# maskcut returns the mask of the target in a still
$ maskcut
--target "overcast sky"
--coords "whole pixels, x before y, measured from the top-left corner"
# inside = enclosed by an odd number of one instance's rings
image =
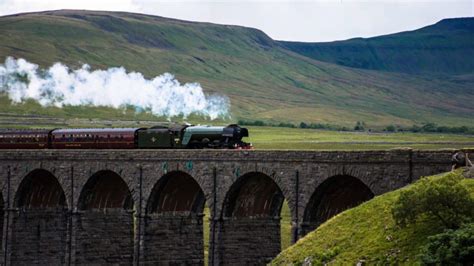
[[[186,20],[199,21],[248,26],[260,29],[274,39],[281,40],[308,41],[329,41],[345,39],[356,37],[367,37],[415,29],[434,23],[444,18],[461,17],[474,17],[474,0],[377,0],[367,1],[353,0],[276,0],[215,0],[211,1],[193,0],[49,0],[0,0],[0,15],[4,15],[24,12],[60,9],[78,9],[101,10],[126,11],[150,14]]]

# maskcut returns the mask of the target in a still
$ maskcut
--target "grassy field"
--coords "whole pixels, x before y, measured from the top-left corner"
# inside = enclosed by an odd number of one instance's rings
[[[305,259],[311,260],[314,265],[322,265],[329,262],[333,265],[354,265],[362,259],[367,265],[420,265],[419,259],[417,256],[420,252],[420,248],[427,243],[427,237],[442,231],[443,227],[439,221],[431,219],[425,219],[405,228],[396,227],[391,214],[391,207],[398,198],[401,190],[409,188],[417,183],[407,187],[381,195],[359,206],[343,212],[335,216],[323,224],[316,230],[299,240],[296,244],[285,250],[273,261],[272,265],[301,265]],[[463,182],[474,197],[474,180],[466,178]],[[443,175],[429,177],[432,178],[442,178]],[[458,171],[457,176],[462,172]]]
[[[128,70],[141,72],[149,78],[168,72],[175,74],[180,82],[200,82],[206,92],[215,92],[230,97],[232,121],[247,119],[284,122],[328,123],[352,127],[358,121],[363,121],[370,127],[384,127],[391,124],[406,126],[428,122],[449,126],[467,126],[473,124],[473,105],[472,82],[467,75],[463,79],[432,76],[421,76],[355,69],[317,61],[290,51],[259,30],[243,27],[181,21],[145,15],[114,12],[73,11],[69,10],[27,14],[15,16],[0,17],[0,63],[7,56],[24,58],[43,67],[48,67],[58,61],[72,67],[77,67],[85,63],[91,64],[92,69],[122,66]],[[132,120],[136,118],[152,120],[149,115],[102,108],[67,107],[62,109],[54,108],[39,108],[31,102],[25,105],[11,105],[5,96],[0,96],[0,112],[18,114],[37,114],[65,118],[88,118]],[[461,58],[466,58],[461,50]]]
[[[254,145],[255,149],[284,149],[307,150],[360,150],[383,149],[401,148],[428,149],[461,148],[474,148],[474,136],[468,135],[442,134],[414,133],[379,133],[357,132],[343,132],[323,130],[291,128],[265,127],[249,127],[250,136],[248,140]]]

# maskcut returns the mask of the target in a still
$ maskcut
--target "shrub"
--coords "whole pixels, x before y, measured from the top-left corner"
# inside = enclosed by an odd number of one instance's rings
[[[413,125],[412,127],[407,130],[417,133],[415,132],[420,132],[422,130],[421,127],[417,126],[418,125]]]
[[[239,120],[238,123],[239,125],[243,125],[258,126],[266,126],[269,124],[267,124],[263,121],[259,120],[251,121]]]
[[[299,126],[301,128],[308,128],[309,127],[308,124],[304,123],[306,122],[301,122]]]
[[[434,123],[427,123],[422,126],[422,130],[425,132],[437,132],[437,125]]]
[[[366,126],[365,122],[361,121],[357,121],[357,122],[354,128],[355,131],[363,131],[365,130],[365,126]]]
[[[295,125],[291,123],[283,122],[278,123],[280,124],[274,125],[272,126],[280,127],[295,128]]]
[[[387,126],[384,130],[388,132],[395,132],[396,131],[396,127],[394,125],[391,125]]]
[[[470,223],[457,230],[447,230],[440,234],[428,237],[429,242],[422,250],[420,257],[422,263],[429,265],[474,265],[474,223]]]
[[[392,214],[394,219],[397,224],[403,227],[416,222],[419,218],[423,217],[440,221],[446,228],[452,229],[459,228],[463,223],[473,221],[474,213],[474,199],[470,195],[466,187],[461,184],[462,176],[456,173],[450,173],[443,177],[435,179],[431,179],[423,178],[419,181],[411,188],[401,192],[399,199],[395,203],[392,209]]]

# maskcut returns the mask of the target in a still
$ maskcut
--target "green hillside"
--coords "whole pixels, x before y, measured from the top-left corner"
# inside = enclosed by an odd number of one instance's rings
[[[357,68],[420,74],[474,74],[474,68],[474,22],[474,18],[458,18],[454,19],[445,19],[433,25],[416,30],[370,38],[358,38],[342,41],[319,43],[281,42],[283,46],[293,51],[314,59]]]
[[[241,118],[257,120],[330,123],[352,127],[356,121],[364,121],[371,127],[383,127],[390,124],[410,125],[414,123],[435,122],[442,125],[472,125],[474,121],[472,115],[474,111],[472,87],[474,76],[467,76],[451,78],[419,77],[410,75],[353,69],[310,59],[288,50],[259,30],[245,27],[188,22],[153,16],[128,13],[63,10],[0,17],[0,60],[8,56],[23,58],[45,67],[59,61],[75,68],[87,62],[94,68],[105,68],[113,66],[123,66],[130,71],[139,71],[149,78],[167,72],[174,73],[181,82],[199,82],[207,92],[217,92],[228,95],[231,102],[232,120],[236,121]],[[146,115],[137,116],[130,112],[117,111],[106,108],[69,107],[61,109],[55,108],[42,108],[33,102],[17,105],[11,105],[3,94],[0,98],[0,113],[4,116],[11,114],[24,114],[47,115],[59,117],[91,117],[96,118],[153,119]]]
[[[272,264],[277,265],[301,265],[305,260],[310,260],[313,265],[322,265],[326,263],[333,265],[354,265],[361,261],[368,265],[419,265],[420,248],[428,243],[427,237],[436,234],[443,232],[443,226],[439,220],[426,219],[404,228],[396,226],[391,213],[391,208],[399,196],[400,192],[416,185],[416,183],[404,188],[384,194],[364,203],[359,206],[336,215],[318,228],[278,255]],[[468,188],[474,198],[474,179],[465,179],[461,182]],[[444,175],[430,177],[431,179],[442,178]],[[461,175],[460,171],[449,174]]]

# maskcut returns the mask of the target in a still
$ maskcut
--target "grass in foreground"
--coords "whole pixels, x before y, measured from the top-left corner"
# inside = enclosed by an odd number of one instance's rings
[[[400,228],[396,226],[391,214],[391,208],[403,189],[398,190],[381,195],[357,207],[338,214],[289,248],[283,251],[271,264],[278,265],[284,265],[293,264],[300,265],[305,261],[312,261],[313,266],[328,263],[336,265],[353,265],[360,261],[370,264],[417,264],[420,248],[426,244],[428,236],[442,232],[443,228],[439,221],[425,220],[405,228]],[[474,195],[474,179],[464,179],[463,184],[467,186],[473,197]],[[430,178],[442,178],[441,174]]]

